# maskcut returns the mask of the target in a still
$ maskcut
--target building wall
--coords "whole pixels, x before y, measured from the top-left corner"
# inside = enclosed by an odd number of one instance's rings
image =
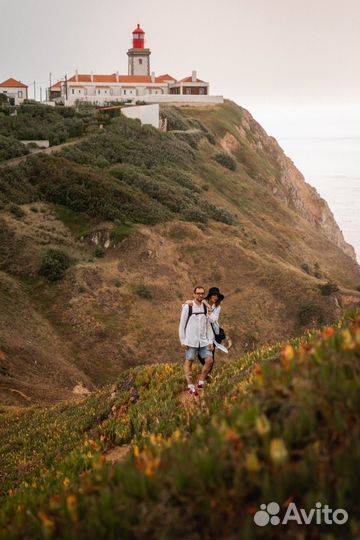
[[[27,99],[27,88],[21,88],[7,87],[5,88],[0,88],[0,93],[3,93],[12,98],[14,98],[15,102],[15,106],[20,104],[25,100],[23,99]]]
[[[160,125],[159,104],[150,104],[152,105],[131,106],[122,108],[121,113],[125,116],[129,118],[139,119],[142,124],[149,124],[153,126],[158,129]]]
[[[220,104],[224,102],[224,98],[220,95],[216,96],[210,95],[189,95],[166,94],[162,95],[151,95],[143,96],[140,100],[150,103],[177,103],[182,104],[180,103],[202,104]]]
[[[129,59],[128,62],[128,75],[135,75],[146,76],[150,75],[150,52],[146,48],[140,52],[134,49],[130,49],[128,52]]]
[[[166,83],[156,86],[152,83],[145,83],[141,85],[133,86],[129,85],[125,87],[124,83],[113,84],[109,87],[105,86],[102,87],[95,83],[89,84],[77,85],[69,82],[66,99],[65,85],[62,89],[62,99],[66,104],[71,105],[79,100],[87,102],[103,104],[107,102],[118,101],[126,101],[129,99],[138,99],[142,100],[145,95],[160,95],[168,91],[167,85]]]
[[[183,86],[183,94],[188,95],[207,95],[207,90],[208,90],[206,86],[202,87],[187,86]]]

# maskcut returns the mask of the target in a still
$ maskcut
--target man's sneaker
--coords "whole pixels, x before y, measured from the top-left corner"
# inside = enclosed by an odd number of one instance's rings
[[[200,384],[200,382],[197,386],[197,389],[196,389],[199,394],[203,394],[204,390],[204,384]]]
[[[192,396],[198,396],[198,393],[196,388],[194,387],[189,387],[188,390],[189,395]]]

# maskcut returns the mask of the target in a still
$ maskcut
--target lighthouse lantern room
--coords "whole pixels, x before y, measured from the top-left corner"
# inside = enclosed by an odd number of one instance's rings
[[[143,29],[138,24],[132,34],[133,37],[132,42],[133,47],[129,49],[127,53],[128,55],[128,75],[135,76],[141,75],[150,76],[150,57],[151,51],[147,48],[145,48],[145,33]]]

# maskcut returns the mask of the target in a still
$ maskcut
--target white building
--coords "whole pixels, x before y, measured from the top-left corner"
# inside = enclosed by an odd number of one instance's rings
[[[23,83],[12,78],[10,78],[0,84],[0,93],[6,94],[9,97],[14,99],[15,106],[21,104],[28,96],[28,86]]]
[[[132,35],[132,46],[128,51],[128,75],[121,75],[117,72],[109,75],[87,74],[80,74],[76,71],[75,75],[66,80],[55,83],[49,90],[49,99],[59,101],[67,105],[73,105],[79,102],[88,102],[103,105],[113,102],[133,102],[140,101],[151,102],[174,101],[223,102],[222,96],[209,96],[209,83],[198,79],[195,70],[191,76],[178,81],[168,74],[155,77],[155,73],[150,71],[150,49],[145,47],[145,33],[138,24]]]

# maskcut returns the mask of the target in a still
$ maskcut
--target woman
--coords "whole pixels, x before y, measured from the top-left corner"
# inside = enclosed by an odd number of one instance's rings
[[[221,310],[221,303],[225,297],[220,291],[218,287],[211,287],[203,301],[207,308],[208,322],[208,334],[214,345],[213,358],[214,360],[215,349],[218,348],[227,354],[228,350],[221,344],[221,340],[225,338],[224,331],[220,327],[219,322],[219,318]],[[212,365],[206,379],[208,383],[211,379],[210,374],[214,365]],[[206,361],[199,357],[199,360],[203,366]],[[185,302],[190,305],[192,301]]]

